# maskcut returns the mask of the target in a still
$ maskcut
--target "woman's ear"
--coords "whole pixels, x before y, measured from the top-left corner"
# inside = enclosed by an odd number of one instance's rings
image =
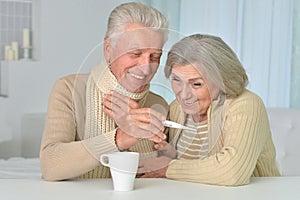
[[[111,44],[109,38],[110,37],[105,37],[104,40],[104,55],[107,62],[109,63],[109,62],[111,58]]]

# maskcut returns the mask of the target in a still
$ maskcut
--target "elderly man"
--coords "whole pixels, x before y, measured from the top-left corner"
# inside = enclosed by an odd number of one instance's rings
[[[104,153],[126,150],[139,152],[146,156],[153,156],[153,142],[160,142],[166,138],[161,123],[168,109],[168,105],[164,99],[149,91],[149,84],[159,65],[163,45],[166,40],[166,30],[168,26],[167,20],[160,12],[153,8],[141,3],[132,2],[123,4],[117,7],[111,12],[108,22],[107,32],[104,41],[104,58],[101,64],[93,68],[90,74],[80,74],[63,77],[57,81],[50,96],[46,124],[41,146],[40,155],[42,173],[45,180],[61,180],[73,178],[106,178],[110,177],[109,169],[101,165],[99,161],[99,156]],[[166,111],[161,113],[157,111]]]

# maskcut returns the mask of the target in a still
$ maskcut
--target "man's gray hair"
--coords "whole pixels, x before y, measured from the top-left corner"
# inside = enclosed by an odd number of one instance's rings
[[[138,23],[150,28],[159,29],[164,32],[164,41],[167,41],[167,36],[168,22],[164,15],[158,10],[143,3],[139,2],[131,2],[129,3],[125,3],[118,6],[112,11],[110,15],[108,20],[106,36],[112,38],[123,33],[128,25],[132,23]]]

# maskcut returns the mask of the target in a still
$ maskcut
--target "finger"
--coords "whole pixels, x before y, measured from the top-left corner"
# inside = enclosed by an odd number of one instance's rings
[[[144,159],[140,159],[139,162],[137,173],[138,174],[144,174],[145,173],[146,159],[142,160]]]
[[[111,99],[107,96],[103,99],[102,104],[102,105],[110,110],[111,110],[112,106],[112,104]]]
[[[102,103],[102,111],[106,114],[111,118],[115,120],[116,120],[116,117],[121,117],[125,115],[129,115],[123,111],[118,105],[113,103],[111,100],[111,95],[108,94],[103,100]]]
[[[163,139],[162,138],[157,136],[153,136],[153,137],[146,138],[149,140],[154,142],[155,143],[159,143],[163,141]]]
[[[164,121],[165,117],[165,116],[150,108],[141,108],[137,109],[134,109],[130,110],[130,114],[132,118],[132,119],[153,125],[153,127],[151,127],[155,132],[164,130],[164,125],[163,127],[162,121]]]
[[[147,172],[149,173],[145,173],[139,176],[139,178],[157,178],[155,177],[153,172]]]
[[[161,122],[165,120],[166,120],[166,116],[155,110],[150,108],[141,108],[137,109],[132,109],[130,112],[130,114],[136,115],[141,114],[146,114],[150,115],[150,116],[155,118]]]
[[[123,96],[121,97],[113,95],[113,92],[111,95],[111,102],[113,107],[112,109],[116,111],[117,110],[122,110],[124,112],[129,113],[130,108],[129,106],[129,102],[126,100],[124,99],[128,99],[127,97]]]
[[[168,143],[166,141],[162,141],[162,142],[155,144],[154,147],[156,150],[163,150],[166,146]]]
[[[158,170],[156,171],[148,172],[143,175],[140,176],[140,178],[164,178],[166,177],[164,171]]]
[[[126,98],[128,97],[122,96],[123,95],[117,96],[113,95],[113,92],[106,94],[102,102],[103,105],[114,112],[116,112],[122,110],[122,111],[127,113],[129,112],[129,108],[128,105],[125,100],[122,99]]]
[[[148,137],[148,139],[156,143],[159,143],[163,141],[164,140],[166,140],[167,136],[162,132],[157,132],[156,134],[151,137]]]
[[[150,140],[156,143],[159,143],[166,139],[166,135],[162,132],[160,132],[155,135],[150,131],[148,130],[143,129],[140,127],[136,127],[135,131],[129,130],[130,128],[130,126],[123,129],[122,130],[127,133],[127,134],[139,139],[143,138],[146,139]]]
[[[143,178],[141,177],[145,174],[143,173],[136,173],[136,178]]]
[[[141,138],[145,138],[150,139],[153,137],[154,138],[153,141],[158,143],[166,139],[166,135],[160,130],[156,128],[156,127],[151,124],[148,124],[139,122],[135,122],[135,126],[137,126],[139,130],[140,131],[136,131],[138,132],[133,133],[135,137]]]
[[[159,125],[158,125],[153,122],[149,123],[144,123],[146,122],[139,121],[139,119],[136,119],[136,117],[130,115],[130,118],[133,119],[135,125],[147,132],[148,130],[149,134],[150,134],[150,133],[154,135],[160,135],[162,136],[161,132],[162,133],[164,129],[164,127]]]
[[[120,109],[120,105],[119,107],[118,102],[113,100],[112,98],[113,98],[111,94],[107,94],[104,98],[102,102],[103,103],[101,104],[110,110],[118,110]]]
[[[160,157],[150,158],[143,159],[139,161],[139,173],[155,172],[159,172],[159,174],[165,174],[165,173],[167,170],[168,166],[172,159],[164,156]]]
[[[151,172],[153,170],[151,170],[146,166],[148,165],[142,165],[144,166],[139,166],[137,172],[137,174],[143,174]]]
[[[162,148],[160,144],[155,144],[154,147],[156,150],[160,150]]]
[[[104,106],[102,109],[103,112],[111,118],[114,119],[114,115],[113,111],[108,108],[109,107]]]

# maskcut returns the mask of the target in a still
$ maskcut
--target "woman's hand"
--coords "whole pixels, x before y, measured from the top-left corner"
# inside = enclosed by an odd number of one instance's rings
[[[111,93],[106,95],[102,103],[104,107],[103,108],[103,112],[113,119],[121,130],[128,135],[132,136],[136,138],[146,138],[155,142],[158,143],[167,138],[163,132],[164,128],[162,122],[167,118],[160,113],[150,108],[140,108],[138,103],[133,100],[114,91]]]
[[[139,163],[139,166],[137,174],[138,174],[138,177],[145,178],[164,178],[166,177],[166,173],[168,166],[172,159],[165,156],[161,156],[161,157],[150,158],[146,159],[141,159]]]
[[[174,147],[165,141],[162,141],[162,142],[155,144],[154,147],[158,152],[158,156],[164,156],[168,157],[172,159],[175,159],[177,155],[176,150]]]
[[[145,159],[141,159],[139,163],[138,173],[138,177],[145,178],[164,178],[166,177],[166,173],[168,166],[171,161],[171,160],[176,158],[176,149],[171,145],[165,141],[163,141],[159,143],[154,145],[155,148],[158,152],[158,157]]]

